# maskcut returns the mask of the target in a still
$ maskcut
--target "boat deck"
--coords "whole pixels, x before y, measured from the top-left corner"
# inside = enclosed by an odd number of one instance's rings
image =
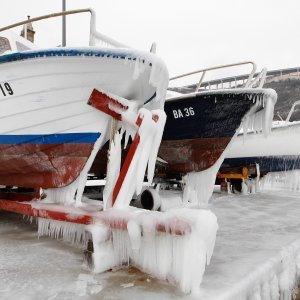
[[[92,274],[83,263],[82,256],[82,249],[45,237],[38,239],[35,224],[24,223],[22,216],[0,211],[0,299],[100,299],[177,299],[234,299],[255,298],[255,295],[263,295],[269,291],[276,292],[275,281],[283,291],[288,287],[289,281],[297,269],[297,259],[300,255],[300,193],[276,191],[245,196],[239,195],[228,195],[215,193],[211,202],[211,209],[218,217],[219,229],[215,248],[211,263],[206,270],[199,295],[184,295],[174,286],[164,281],[155,279],[132,268],[124,268],[101,274]]]

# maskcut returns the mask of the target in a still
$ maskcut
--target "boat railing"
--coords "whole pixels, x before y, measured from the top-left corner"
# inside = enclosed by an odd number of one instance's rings
[[[42,20],[52,18],[69,15],[84,13],[88,12],[91,14],[90,25],[90,35],[89,44],[90,46],[94,46],[96,42],[96,41],[100,41],[104,43],[106,45],[111,47],[120,48],[129,48],[128,46],[117,41],[101,33],[97,32],[96,27],[96,14],[94,10],[90,8],[85,8],[87,9],[83,9],[64,11],[45,15],[38,17],[27,19],[23,21],[4,27],[0,28],[0,32],[17,27],[23,25],[27,26],[26,25],[30,23],[36,22]],[[27,31],[26,29],[25,32]]]
[[[300,100],[296,101],[295,101],[292,106],[285,121],[285,124],[289,123],[291,117],[295,110],[295,107],[299,105],[300,105]]]
[[[198,92],[200,90],[201,86],[204,81],[204,77],[206,76],[207,72],[212,71],[228,68],[245,65],[251,65],[252,69],[247,78],[243,82],[242,84],[237,84],[237,82],[235,82],[234,88],[250,88],[257,87],[261,88],[265,82],[267,71],[265,68],[259,73],[255,73],[257,68],[255,63],[251,61],[245,61],[247,62],[242,62],[231,64],[216,66],[195,71],[187,73],[186,73],[173,77],[170,78],[170,81],[185,77],[192,76],[190,75],[200,74],[200,79],[196,85],[194,92]],[[210,90],[212,85],[208,85],[208,89]],[[221,86],[222,90],[224,88],[223,83]],[[232,88],[231,84],[228,88]],[[218,84],[216,88],[217,90],[218,88]]]
[[[246,87],[257,88],[262,88],[266,80],[267,70],[266,68],[263,68],[262,71],[255,76]]]

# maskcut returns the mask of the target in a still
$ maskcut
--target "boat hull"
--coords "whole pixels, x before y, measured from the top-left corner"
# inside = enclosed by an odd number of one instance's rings
[[[137,101],[142,105],[155,97],[158,87],[149,83],[155,58],[149,59],[137,51],[90,49],[79,49],[54,49],[39,51],[31,51],[0,56],[0,184],[12,186],[53,188],[66,186],[75,181],[83,169],[97,142],[97,147],[101,148],[108,139],[111,118],[88,104],[88,100],[94,88],[114,94],[132,101]],[[151,101],[155,107],[162,104],[158,102]],[[166,80],[167,74],[162,74],[162,80]]]
[[[239,92],[235,90],[224,90],[215,92],[199,93],[191,95],[184,95],[177,99],[167,100],[164,107],[167,117],[167,119],[161,144],[159,150],[158,156],[168,163],[166,169],[163,170],[166,176],[172,178],[179,178],[186,173],[203,171],[214,165],[238,131],[245,116],[252,108],[259,111],[263,106],[263,102],[259,103],[252,100],[257,96],[261,97],[264,91],[260,90],[243,91]],[[105,175],[106,169],[107,146],[99,152],[91,169],[91,173],[98,174],[101,176]]]
[[[159,153],[159,157],[168,162],[167,172],[169,176],[191,172],[197,172],[205,170],[211,167],[218,160],[237,131],[241,124],[243,119],[253,106],[258,105],[253,102],[253,97],[262,93],[254,90],[250,92],[243,92],[237,93],[232,91],[200,93],[166,102],[165,109],[167,116],[167,121]],[[261,109],[261,106],[257,106],[257,110]]]
[[[220,157],[230,141],[232,137],[218,137],[214,138],[203,138],[176,140],[163,140],[159,152],[159,156],[168,162],[167,170],[169,175],[174,174],[182,174],[187,173],[193,171],[198,172],[207,169],[213,165],[218,159]]]
[[[222,168],[226,168],[230,167],[232,168],[244,166],[249,166],[258,164],[261,175],[265,174],[269,172],[292,171],[290,170],[300,169],[300,155],[282,155],[278,156],[261,156],[251,157],[233,158],[225,159],[221,167]]]
[[[35,136],[31,135],[27,136],[10,136],[0,137],[0,181],[2,185],[29,187],[41,187],[48,188],[64,186],[74,181],[79,175],[92,151],[95,142],[101,134],[87,133],[82,134],[70,134],[48,135]],[[13,140],[19,140],[19,144],[13,143]]]
[[[290,123],[273,127],[268,137],[266,137],[260,133],[253,134],[255,133],[248,134],[245,139],[242,134],[238,135],[232,144],[227,154],[222,167],[234,167],[247,166],[255,164],[259,164],[261,172],[268,173],[266,172],[286,171],[300,168],[300,143],[299,139],[300,133],[300,122],[292,122]]]

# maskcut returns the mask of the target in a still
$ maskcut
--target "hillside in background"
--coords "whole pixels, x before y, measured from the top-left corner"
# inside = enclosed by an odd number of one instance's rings
[[[282,79],[278,78],[274,78],[272,81],[265,83],[264,87],[274,89],[278,95],[278,99],[274,111],[274,120],[280,120],[279,114],[283,120],[285,120],[292,106],[295,101],[300,100],[300,78],[286,78]],[[296,107],[294,112],[290,120],[293,121],[300,120],[300,105]]]

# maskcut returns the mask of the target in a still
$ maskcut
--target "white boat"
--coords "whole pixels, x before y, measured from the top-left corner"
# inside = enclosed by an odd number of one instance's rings
[[[94,88],[136,102],[137,107],[145,105],[149,108],[163,108],[168,81],[168,72],[163,62],[153,53],[148,53],[131,49],[95,31],[95,13],[89,9],[85,9],[44,16],[45,18],[83,12],[91,12],[90,44],[88,47],[39,49],[29,41],[9,31],[0,33],[0,184],[8,186],[54,188],[66,186],[75,181],[83,170],[87,173],[90,165],[97,152],[108,139],[111,117],[87,104]],[[110,47],[102,48],[93,46],[96,38],[105,42]],[[14,24],[19,25],[39,20],[43,18],[41,17]]]
[[[226,158],[223,164],[223,167],[231,167],[248,166],[254,164],[259,164],[260,170],[263,173],[282,171],[292,170],[300,168],[300,143],[299,139],[300,133],[300,121],[291,122],[290,119],[296,106],[300,104],[300,101],[296,101],[293,105],[285,121],[275,121],[273,122],[271,131],[267,138],[265,135],[260,132],[254,132],[248,133],[246,137],[241,133],[236,137],[226,155]]]

